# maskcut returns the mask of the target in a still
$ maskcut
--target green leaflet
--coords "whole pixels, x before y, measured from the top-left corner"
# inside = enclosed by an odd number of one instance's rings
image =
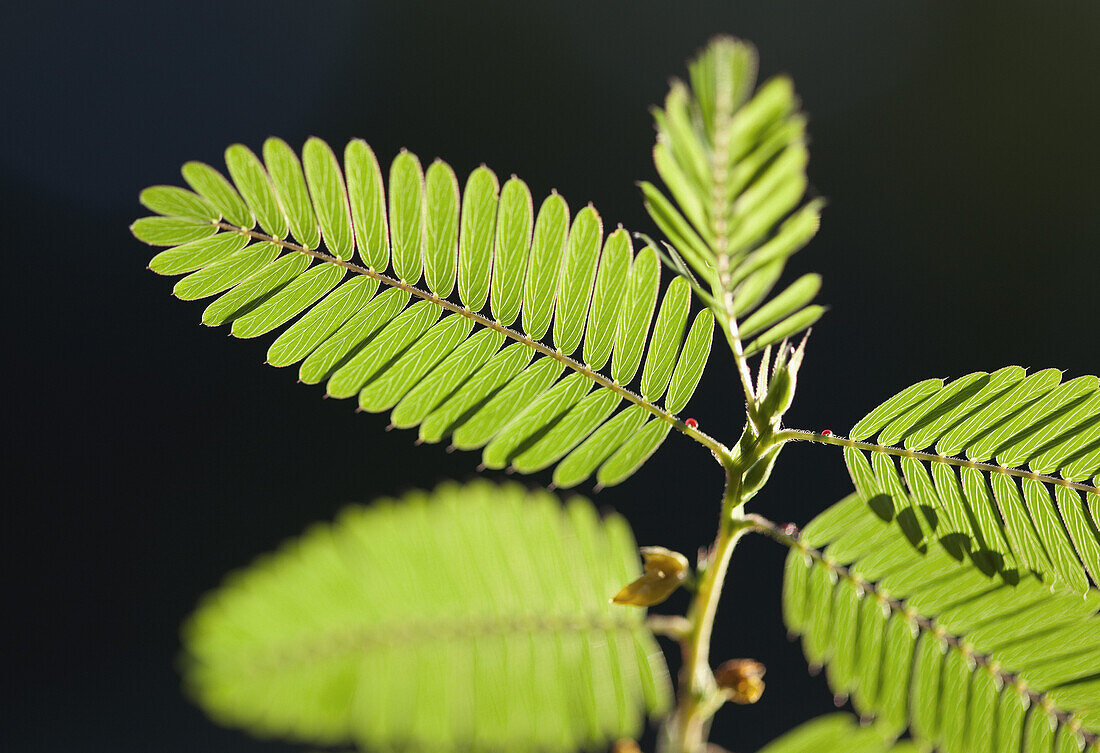
[[[201,269],[243,248],[248,244],[249,238],[243,234],[229,233],[222,233],[168,249],[157,254],[149,263],[150,270],[162,275],[176,275]]]
[[[281,239],[285,237],[289,229],[287,221],[274,190],[271,180],[257,156],[247,147],[241,144],[234,144],[226,149],[225,158],[229,173],[241,195],[258,220],[260,227],[271,236]]]
[[[799,310],[815,297],[821,286],[821,276],[814,274],[808,274],[800,278],[790,286],[758,309],[740,325],[739,329],[742,339],[749,338]]]
[[[299,362],[301,382],[327,382],[328,395],[347,397],[358,394],[361,409],[377,411],[393,408],[393,426],[421,426],[421,440],[438,441],[458,431],[457,446],[482,446],[500,434],[485,458],[488,465],[512,465],[529,473],[568,460],[563,480],[574,483],[605,466],[604,479],[624,480],[668,433],[646,427],[643,440],[618,434],[623,427],[643,428],[636,418],[656,417],[663,426],[682,426],[668,411],[682,410],[698,383],[711,347],[713,316],[698,311],[685,338],[691,300],[688,280],[674,278],[653,323],[661,277],[657,249],[645,248],[635,260],[629,233],[619,227],[604,240],[601,216],[589,205],[572,217],[564,198],[552,193],[535,214],[528,186],[515,177],[499,188],[495,175],[485,167],[473,171],[462,193],[451,167],[436,159],[424,174],[417,157],[404,151],[391,163],[387,185],[374,153],[364,141],[350,141],[340,158],[325,142],[314,138],[306,142],[301,161],[284,141],[267,139],[261,160],[239,143],[225,150],[231,183],[210,167],[194,163],[185,168],[198,193],[175,187],[152,187],[142,197],[152,210],[176,213],[137,221],[135,235],[168,246],[149,263],[160,274],[190,273],[175,289],[179,297],[194,298],[224,294],[204,312],[205,324],[231,323],[238,338],[275,332],[267,362],[280,367]],[[581,375],[556,388],[536,377],[553,369]],[[597,389],[598,399],[584,397],[605,380],[619,382],[625,391]],[[507,348],[508,356],[494,356],[507,341],[516,341],[526,353]],[[519,377],[537,350],[547,359]],[[622,399],[642,409],[628,412],[613,415]],[[592,438],[614,442],[593,452]],[[518,414],[532,409],[531,400],[547,412]],[[667,412],[656,405],[667,390]],[[556,403],[560,390],[567,390],[570,399]]]
[[[879,472],[877,487],[893,496],[897,513],[901,500],[910,494],[920,509],[933,512],[914,518],[922,527],[922,536],[911,540],[940,539],[959,559],[969,554],[985,570],[1022,566],[1053,582],[1082,593],[1089,588],[1088,552],[1100,548],[1100,538],[1084,507],[1074,507],[1075,521],[1070,521],[1051,499],[1051,487],[1059,488],[1060,480],[967,467],[952,471],[946,456],[964,451],[968,459],[981,462],[995,461],[1002,468],[1028,467],[1069,480],[1091,476],[1091,460],[1085,473],[1075,475],[1072,463],[1095,437],[1100,419],[1100,380],[1090,375],[1062,383],[1059,370],[1049,369],[1029,374],[1014,365],[989,374],[980,371],[946,383],[933,379],[914,385],[875,409],[853,429],[852,438],[868,438],[877,432],[876,443],[884,449],[869,448],[880,472],[888,469],[885,447],[902,441],[907,450],[924,451],[934,446],[937,456],[904,458],[903,467],[908,495],[896,473]],[[854,482],[866,499],[872,498],[852,449],[845,450]],[[935,484],[926,483],[930,471]],[[898,523],[907,524],[899,513]]]
[[[343,325],[328,339],[304,360],[299,371],[299,379],[308,384],[315,384],[329,377],[334,367],[345,362],[347,358],[357,352],[374,333],[400,313],[409,300],[409,294],[399,289],[390,289],[376,297]]]
[[[633,250],[629,234],[620,228],[608,235],[599,262],[583,350],[584,362],[594,369],[602,368],[611,354],[614,342],[619,312],[623,298],[621,292],[625,287],[633,258]]]
[[[234,321],[231,332],[237,337],[246,338],[254,337],[265,333],[284,323],[318,301],[323,296],[339,283],[344,275],[344,269],[333,265],[319,265],[300,276],[248,314]]]
[[[808,524],[800,547],[810,542],[824,552],[807,552],[794,547],[788,557],[784,587],[784,618],[791,630],[801,634],[809,661],[843,664],[826,674],[835,692],[850,693],[857,709],[892,737],[909,725],[922,741],[947,753],[1032,751],[1017,731],[1031,723],[1011,707],[1020,700],[1020,688],[1043,694],[1054,710],[1076,718],[1076,723],[1095,735],[1089,713],[1099,695],[1075,692],[1082,681],[1088,682],[1100,668],[1100,593],[1090,590],[1084,597],[1055,590],[1026,572],[984,574],[934,542],[923,555],[913,551],[901,532],[866,509],[857,496],[845,499]],[[1034,731],[1049,751],[1059,725]],[[855,610],[852,595],[857,587],[868,591]],[[982,659],[972,663],[960,649],[962,645]]]
[[[131,232],[140,240],[151,245],[160,246],[173,246],[201,240],[207,238],[217,232],[217,228],[208,222],[170,217],[146,217],[135,221],[131,226]]]
[[[790,338],[811,326],[824,314],[824,306],[811,305],[802,309],[768,330],[746,346],[744,350],[746,356],[754,354],[768,345],[774,344]]]
[[[216,222],[221,219],[221,214],[204,198],[190,191],[174,186],[153,186],[143,190],[139,196],[140,203],[151,211],[164,216],[192,219],[197,221]]]
[[[638,254],[630,271],[628,285],[624,292],[624,299],[620,310],[615,339],[615,348],[612,355],[612,374],[616,382],[622,384],[629,383],[633,378],[639,365],[657,299],[660,267],[658,257],[651,247],[647,247]]]
[[[269,348],[267,356],[268,363],[278,367],[290,365],[304,358],[325,341],[349,319],[369,302],[378,287],[377,281],[367,277],[355,277],[333,291],[276,339]]]
[[[197,271],[176,283],[172,293],[183,300],[195,300],[211,296],[229,289],[252,276],[275,260],[279,252],[278,247],[268,242],[261,242],[236,251],[232,249],[239,244],[235,241],[231,244],[225,244],[225,256],[216,262]]]
[[[459,191],[456,177],[450,166],[437,159],[429,168],[426,175],[426,242],[423,261],[426,281],[429,289],[438,296],[445,299],[454,288],[456,277],[459,207]]]
[[[398,279],[414,285],[421,277],[423,251],[425,239],[425,227],[426,211],[424,203],[424,180],[423,173],[418,157],[403,150],[394,160],[391,166],[389,180],[389,211],[393,261],[393,268]]]
[[[383,271],[389,266],[390,252],[389,230],[386,209],[385,192],[380,168],[374,153],[366,142],[356,139],[349,142],[345,150],[345,164],[349,202],[360,260],[369,268]]]
[[[493,330],[483,329],[474,334],[452,352],[433,370],[404,396],[392,413],[392,423],[399,428],[407,428],[417,425],[425,416],[439,405],[459,386],[485,363],[500,347],[504,340],[504,335]]]
[[[241,228],[249,229],[254,226],[254,219],[251,212],[237,192],[221,173],[204,163],[192,161],[184,164],[181,170],[181,174],[194,191],[201,196],[229,222]]]
[[[563,488],[570,488],[585,480],[632,435],[645,423],[647,413],[639,406],[635,405],[627,408],[602,425],[566,457],[558,466],[554,474],[554,484]]]
[[[558,194],[554,193],[543,202],[536,219],[523,292],[523,328],[532,338],[541,339],[550,324],[557,293],[559,274],[569,226],[569,210],[564,200]]]
[[[337,158],[328,144],[314,136],[308,140],[303,149],[303,163],[305,178],[312,200],[315,214],[318,219],[325,246],[334,257],[341,260],[349,259],[353,256],[354,245],[347,193]]]
[[[307,269],[310,262],[309,257],[297,253],[284,256],[263,268],[209,305],[203,312],[202,323],[208,326],[219,326],[247,313],[265,300],[268,295],[276,292]]]
[[[668,286],[655,323],[641,381],[641,393],[647,400],[656,401],[662,397],[668,384],[682,340],[690,303],[690,291],[687,281],[681,277],[676,277]]]
[[[320,233],[298,157],[285,141],[271,137],[263,143],[263,157],[279,202],[288,220],[290,230],[296,242],[308,249],[316,249],[320,242]]]
[[[602,465],[597,473],[597,479],[601,487],[617,485],[634,473],[657,449],[661,445],[671,429],[669,424],[659,421],[651,421],[632,436]]]
[[[428,301],[420,301],[403,312],[387,325],[342,366],[334,372],[328,383],[328,395],[339,398],[352,396],[388,365],[390,360],[396,357],[407,347],[417,340],[440,317],[440,309]]]
[[[446,316],[419,339],[391,366],[386,369],[378,379],[360,392],[359,399],[360,408],[370,412],[379,412],[391,408],[437,363],[444,358],[468,336],[474,324],[470,320],[459,316]]]
[[[610,604],[606,595],[639,574],[635,544],[626,524],[615,515],[601,520],[589,502],[574,497],[564,508],[549,494],[479,483],[463,487],[455,485],[344,511],[335,524],[314,527],[301,538],[232,577],[201,603],[184,629],[184,678],[199,704],[221,721],[261,734],[275,731],[312,744],[355,744],[373,748],[411,744],[431,750],[571,751],[642,733],[644,712],[663,713],[670,701],[668,673],[640,611]],[[540,614],[545,603],[556,604],[552,617]]]
[[[559,350],[569,356],[579,347],[586,323],[602,238],[602,225],[599,216],[592,207],[588,206],[579,212],[573,222],[568,238],[568,247],[560,270],[561,282],[556,307],[556,315],[554,325],[554,343]]]
[[[453,433],[453,444],[460,449],[474,449],[484,445],[506,426],[511,419],[527,408],[530,403],[553,383],[561,373],[562,366],[551,358],[540,358],[496,393],[466,422]]]
[[[499,183],[494,173],[483,165],[471,173],[467,181],[462,201],[460,222],[458,283],[461,300],[470,309],[477,311],[484,307],[489,293],[496,230]]]

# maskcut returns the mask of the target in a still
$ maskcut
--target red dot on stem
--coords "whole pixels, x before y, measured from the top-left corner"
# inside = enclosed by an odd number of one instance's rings
[[[833,432],[829,429],[825,429],[820,432],[821,436],[829,437],[833,436]]]
[[[699,424],[697,420],[693,418],[687,418],[685,421],[685,425],[692,429],[697,429]]]

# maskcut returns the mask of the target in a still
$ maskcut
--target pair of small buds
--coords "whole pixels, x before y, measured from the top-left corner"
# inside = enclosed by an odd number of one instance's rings
[[[766,670],[762,663],[750,659],[732,659],[721,664],[715,671],[714,675],[716,683],[727,699],[735,703],[744,705],[757,702],[761,696],[765,687],[762,678]]]
[[[685,556],[662,547],[641,547],[640,551],[644,561],[644,571],[643,575],[620,590],[611,600],[615,604],[644,607],[654,606],[665,601],[688,578],[689,564]]]

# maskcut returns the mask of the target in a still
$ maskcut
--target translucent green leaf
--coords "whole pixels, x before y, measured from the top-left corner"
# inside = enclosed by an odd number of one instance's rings
[[[671,428],[670,424],[660,421],[652,421],[632,435],[598,470],[597,479],[601,486],[606,487],[620,483],[631,475],[653,454],[666,438]]]
[[[929,379],[910,386],[880,405],[857,423],[850,433],[850,437],[854,440],[862,440],[870,437],[888,423],[933,392],[939,390],[943,384],[943,380],[937,379]]]
[[[299,253],[292,253],[274,261],[210,304],[203,312],[202,323],[208,326],[220,326],[248,313],[301,274],[309,267],[311,259],[306,255]]]
[[[493,264],[491,289],[492,293],[492,313],[496,319],[506,325],[511,325],[519,314],[523,298],[528,255],[531,244],[534,218],[531,194],[525,183],[514,177],[507,181],[501,191],[497,226],[496,249]]]
[[[791,338],[814,324],[825,312],[824,307],[816,305],[809,305],[787,318],[765,332],[745,347],[744,352],[746,356],[751,355],[761,350],[768,345],[778,343],[785,339]]]
[[[797,311],[811,301],[820,289],[821,283],[821,275],[809,274],[801,277],[786,289],[757,310],[738,327],[742,339],[747,339]]]
[[[201,240],[207,238],[217,232],[217,228],[208,222],[170,217],[158,217],[141,218],[131,225],[131,231],[136,238],[148,244],[158,246],[173,246]]]
[[[628,285],[623,294],[624,298],[620,311],[612,357],[612,375],[619,384],[629,383],[633,378],[640,364],[658,293],[660,265],[657,255],[650,246],[639,252],[630,271]]]
[[[144,189],[139,196],[140,203],[150,210],[164,216],[183,218],[206,222],[215,222],[221,219],[221,214],[202,197],[190,191],[174,186],[160,185]]]
[[[441,487],[429,495],[414,492],[403,499],[345,511],[335,524],[315,527],[298,540],[236,574],[203,601],[184,629],[186,686],[202,707],[223,723],[321,745],[353,743],[371,749],[410,745],[436,751],[571,751],[642,733],[644,712],[663,713],[669,696],[667,669],[644,624],[644,611],[610,604],[606,596],[639,572],[635,545],[627,527],[617,516],[601,520],[586,501],[574,498],[564,510],[551,495],[483,484]]]
[[[500,469],[509,464],[514,454],[530,440],[539,435],[584,397],[591,388],[591,383],[583,374],[575,373],[566,377],[531,401],[488,443],[483,452],[482,463],[489,468]]]
[[[470,333],[473,323],[464,317],[451,315],[445,317],[422,336],[372,383],[359,393],[360,408],[370,412],[379,412],[391,408],[434,366],[453,351]]]
[[[634,405],[627,408],[603,424],[565,458],[555,469],[554,484],[563,488],[569,488],[578,484],[586,479],[608,458],[620,448],[628,438],[635,435],[645,422],[648,414],[641,406]]]
[[[378,330],[402,311],[410,298],[408,292],[392,287],[376,297],[362,309],[348,320],[330,337],[304,360],[299,372],[300,380],[308,384],[315,384],[329,377],[334,369],[343,364],[363,346]]]
[[[662,397],[668,384],[682,342],[690,304],[690,291],[687,281],[681,277],[676,277],[668,286],[655,322],[641,382],[641,393],[647,400],[656,401]]]
[[[322,237],[329,252],[339,260],[351,259],[354,251],[354,242],[347,191],[337,158],[328,144],[314,136],[308,139],[303,149],[303,162],[305,178],[311,195],[315,214],[319,221]]]
[[[532,359],[533,352],[519,342],[505,348],[488,360],[483,368],[441,405],[428,415],[421,424],[419,435],[422,441],[437,442],[453,430],[464,418],[469,417],[486,398],[523,370]]]
[[[603,368],[611,354],[614,343],[619,312],[623,298],[622,293],[629,275],[633,254],[633,250],[629,234],[620,227],[607,237],[599,263],[588,321],[583,351],[585,363],[594,369]]]
[[[269,348],[267,358],[269,364],[279,367],[290,365],[306,357],[325,341],[355,314],[364,308],[373,296],[378,287],[377,280],[360,276],[350,280],[332,292],[278,337]]]
[[[876,726],[860,727],[855,718],[845,713],[836,713],[816,718],[798,727],[765,746],[759,753],[916,753],[917,747],[908,742],[895,743],[885,738],[885,733]]]
[[[226,165],[236,187],[263,230],[271,236],[281,239],[285,237],[289,229],[286,218],[280,205],[270,178],[257,156],[247,147],[241,144],[234,144],[227,148],[225,154]]]
[[[665,401],[666,409],[675,414],[684,408],[697,387],[708,359],[712,345],[714,322],[711,312],[706,310],[697,314],[689,331],[671,379]]]
[[[263,145],[263,157],[280,204],[288,220],[292,235],[299,244],[308,249],[316,249],[320,242],[320,232],[317,219],[314,213],[300,162],[297,156],[285,141],[273,137],[266,139]]]
[[[172,275],[181,274],[201,269],[226,257],[245,247],[250,239],[246,235],[234,233],[222,233],[168,249],[157,254],[149,263],[149,268],[160,275]]]
[[[565,201],[555,192],[543,202],[535,222],[534,232],[523,290],[523,329],[534,339],[541,339],[550,325],[557,293],[559,278],[569,225],[569,211]]]
[[[266,333],[281,325],[315,303],[340,282],[346,272],[343,268],[330,264],[322,264],[303,274],[248,314],[234,321],[231,332],[237,337],[250,338]]]
[[[471,173],[467,181],[462,201],[461,216],[458,281],[460,297],[464,304],[472,310],[479,311],[484,307],[489,294],[498,206],[499,183],[495,174],[483,165]]]
[[[562,367],[556,360],[543,358],[538,360],[495,393],[474,415],[453,433],[453,444],[460,449],[474,449],[484,445],[506,426],[511,419],[524,409],[556,380],[561,373]]]
[[[563,418],[535,442],[511,459],[512,466],[521,473],[531,473],[545,468],[561,459],[590,434],[600,427],[620,403],[622,398],[607,389],[597,389],[572,407]]]
[[[184,164],[181,170],[182,176],[195,192],[201,196],[229,222],[238,227],[248,229],[254,227],[255,221],[250,210],[230,183],[221,173],[204,163],[193,161]]]
[[[424,200],[424,177],[420,162],[416,156],[403,150],[394,160],[391,166],[389,180],[389,216],[394,272],[399,279],[414,285],[420,279],[425,239],[426,210]]]
[[[562,264],[560,289],[557,301],[554,325],[554,344],[560,351],[570,356],[578,347],[585,329],[602,239],[602,225],[599,216],[592,207],[588,206],[580,211],[574,219],[568,238],[568,247]]]
[[[375,154],[366,142],[356,139],[349,142],[345,150],[345,166],[350,209],[360,258],[367,267],[381,272],[389,266],[390,245],[385,193],[381,171]]]
[[[408,428],[416,425],[449,396],[486,362],[500,347],[504,340],[504,335],[493,330],[484,329],[477,332],[454,350],[420,382],[404,396],[391,415],[392,423],[399,428]]]
[[[440,309],[429,301],[419,301],[404,311],[386,326],[343,365],[334,372],[328,383],[328,394],[333,397],[341,398],[353,396],[407,347],[413,343],[440,318]]]
[[[225,291],[246,280],[266,267],[278,257],[280,250],[274,243],[262,242],[230,253],[220,260],[180,280],[173,288],[174,295],[185,300],[197,300]]]
[[[427,203],[426,240],[424,255],[425,278],[429,289],[442,299],[448,297],[455,286],[458,246],[459,192],[457,180],[453,171],[446,163],[436,159],[429,168],[426,175],[426,199]]]

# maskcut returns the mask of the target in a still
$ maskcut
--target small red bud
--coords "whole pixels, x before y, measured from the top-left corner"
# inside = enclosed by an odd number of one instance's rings
[[[693,418],[687,418],[685,421],[685,425],[692,429],[697,429],[699,424],[697,420]]]
[[[829,437],[833,436],[833,432],[829,429],[825,429],[820,432],[821,436]]]

